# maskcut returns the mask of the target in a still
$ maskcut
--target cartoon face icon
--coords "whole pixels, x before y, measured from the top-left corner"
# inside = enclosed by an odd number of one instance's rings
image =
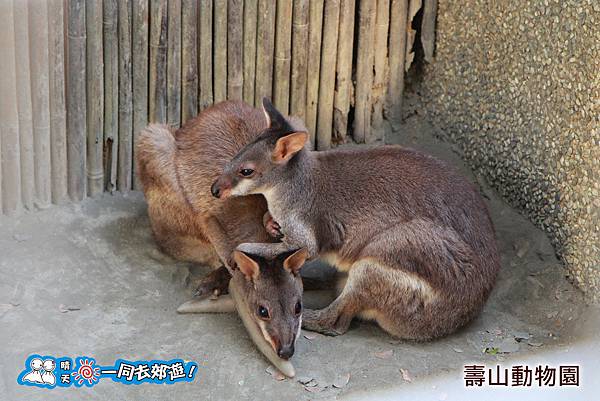
[[[50,359],[43,361],[43,367],[46,372],[50,372],[54,370],[55,368],[55,361]]]
[[[35,358],[31,360],[30,365],[33,371],[38,371],[44,366],[42,360],[38,358]],[[46,362],[48,362],[47,360]]]

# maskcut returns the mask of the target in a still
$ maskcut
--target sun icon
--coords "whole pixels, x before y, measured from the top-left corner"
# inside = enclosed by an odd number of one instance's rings
[[[78,362],[78,367],[76,371],[72,373],[75,381],[81,386],[86,380],[89,387],[97,382],[98,382],[100,374],[100,368],[94,366],[95,361],[88,359],[80,359]]]

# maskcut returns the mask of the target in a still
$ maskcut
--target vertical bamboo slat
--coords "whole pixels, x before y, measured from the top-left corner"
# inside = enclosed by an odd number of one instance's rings
[[[387,81],[387,55],[388,51],[387,46],[389,22],[389,0],[377,0],[376,22],[376,26],[374,42],[374,78],[372,92],[373,115],[372,116],[372,128],[375,139],[383,139],[384,134],[383,119],[383,111],[385,100]]]
[[[31,90],[30,81],[30,73],[28,7],[27,1],[17,1],[12,4],[14,4],[14,23],[15,63],[18,68],[16,68],[17,102],[20,152],[21,196],[23,206],[29,210],[33,209],[35,194],[34,161]]]
[[[181,121],[181,0],[168,0],[168,10],[167,47],[167,120],[170,126],[176,129],[180,127]]]
[[[151,8],[150,15],[151,19],[150,34],[150,54],[149,67],[150,71],[149,84],[149,120],[152,122],[160,122],[165,123],[167,120],[167,0],[151,0]]]
[[[333,134],[334,137],[339,143],[344,141],[348,131],[348,115],[350,107],[351,94],[352,90],[352,64],[354,40],[355,0],[341,0],[339,28],[339,34],[337,52],[337,60],[336,89],[334,103],[334,110],[333,123],[334,127]]]
[[[0,158],[1,162],[0,173],[1,180],[0,199],[0,206],[5,213],[14,213],[19,209],[21,192],[20,187],[20,154],[18,117],[15,54],[15,33],[13,3],[5,1],[0,4],[0,49],[3,49],[0,59],[0,113]]]
[[[149,5],[148,0],[133,0],[132,9],[132,51],[133,73],[133,138],[135,143],[141,130],[148,124],[148,59],[149,49],[148,45],[149,31]],[[133,162],[133,189],[140,189],[139,177],[137,177],[137,165]],[[135,147],[132,149],[135,154]]]
[[[34,168],[36,205],[41,208],[48,207],[51,202],[50,171],[51,167],[50,144],[49,86],[48,82],[49,74],[48,29],[48,2],[29,2],[30,63],[34,142]]]
[[[228,43],[227,47],[228,55],[228,60],[227,95],[229,100],[241,100],[243,96],[243,5],[243,0],[229,0],[228,5],[228,38],[227,36]]]
[[[294,115],[304,120],[306,116],[307,80],[308,54],[308,37],[309,33],[308,29],[309,11],[310,0],[294,0],[293,17],[292,42],[291,90],[290,97],[290,114]]]
[[[319,87],[316,146],[320,150],[325,150],[331,148],[331,143],[335,81],[339,16],[340,9],[338,0],[325,0],[322,46],[321,53],[321,66]]]
[[[197,114],[198,110],[198,94],[197,33],[198,9],[196,0],[182,0],[182,53],[181,57],[182,67],[182,92],[181,121],[183,125],[189,119]]]
[[[213,74],[212,63],[213,59],[212,48],[212,19],[213,15],[212,4],[212,0],[200,0],[199,17],[199,40],[198,63],[200,77],[199,84],[199,110],[202,110],[209,106],[213,103]]]
[[[389,74],[388,103],[389,111],[388,116],[393,123],[399,122],[402,117],[402,100],[404,88],[404,73],[406,40],[406,30],[408,7],[408,0],[391,0],[390,17],[389,50]]]
[[[254,104],[255,94],[256,62],[256,48],[257,44],[256,39],[257,32],[258,6],[258,0],[244,0],[244,7],[243,38],[244,42],[243,49],[243,100],[250,105]]]
[[[117,0],[103,0],[103,18],[104,22],[103,47],[104,53],[103,57],[104,63],[104,136],[103,140],[104,146],[104,153],[103,157],[104,167],[104,186],[107,191],[112,192],[117,189],[118,136],[118,73],[119,69],[118,64],[118,11]]]
[[[274,72],[273,103],[284,115],[289,114],[290,77],[291,61],[291,47],[292,15],[292,0],[277,0],[276,17],[276,22]]]
[[[132,167],[133,163],[132,156],[133,125],[132,110],[133,105],[132,98],[132,66],[131,62],[132,4],[132,0],[119,0],[118,5],[118,28],[119,44],[119,111],[118,115],[119,135],[117,182],[117,188],[121,191],[126,191],[132,188]]]
[[[406,41],[405,71],[408,71],[414,59],[413,45],[415,41],[416,35],[416,30],[412,28],[412,23],[414,18],[418,12],[421,8],[422,4],[422,0],[410,0],[408,8],[408,18],[406,26],[407,26]]]
[[[424,0],[420,37],[424,52],[424,58],[426,62],[431,63],[433,60],[435,40],[435,28],[438,0]]]
[[[49,0],[48,5],[48,22],[49,30],[48,34],[49,52],[49,89],[50,113],[51,159],[51,184],[52,202],[61,203],[67,199],[68,192],[67,185],[67,142],[66,119],[65,88],[65,63],[64,4],[63,0]]]
[[[275,0],[259,0],[258,13],[257,38],[256,73],[255,98],[254,102],[256,106],[262,105],[262,97],[272,97],[272,83],[274,48],[275,18],[276,8]]]
[[[86,0],[86,40],[87,90],[87,141],[86,152],[87,174],[87,192],[89,196],[95,196],[103,192],[103,109],[104,105],[103,90],[103,3],[95,0]]]
[[[355,141],[359,143],[372,142],[371,121],[371,92],[373,81],[373,44],[375,20],[376,3],[371,1],[364,1],[360,3],[359,20],[359,29],[357,55],[356,76],[355,105],[355,116],[353,134]]]
[[[312,145],[315,149],[316,141],[317,111],[318,101],[320,72],[321,60],[322,28],[324,0],[310,0],[309,21],[308,65],[307,70],[307,85],[306,102],[307,100],[305,123],[309,132]]]
[[[214,102],[216,103],[227,99],[227,33],[228,29],[227,20],[227,0],[214,0],[214,43],[214,76],[213,80]]]

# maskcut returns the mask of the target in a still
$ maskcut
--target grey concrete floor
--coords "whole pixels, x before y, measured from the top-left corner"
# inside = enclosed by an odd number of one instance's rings
[[[253,346],[236,315],[178,315],[175,308],[191,296],[190,280],[206,271],[204,267],[171,261],[155,250],[143,196],[139,193],[106,195],[75,205],[68,205],[12,217],[0,217],[0,391],[0,400],[40,400],[199,399],[208,400],[259,399],[263,400],[348,398],[355,399],[403,399],[407,396],[438,399],[468,399],[468,394],[483,400],[482,392],[464,394],[461,378],[462,365],[476,361],[491,366],[558,355],[556,361],[575,362],[598,361],[598,310],[585,304],[579,291],[572,287],[546,236],[483,185],[481,190],[486,197],[496,226],[503,266],[495,291],[480,317],[457,334],[429,343],[395,341],[371,323],[355,322],[347,334],[337,337],[301,337],[293,360],[299,377],[314,378],[318,385],[311,393],[295,379],[277,381],[265,371],[269,365]],[[149,384],[129,386],[104,380],[92,388],[43,389],[20,386],[15,381],[28,355],[34,353],[58,356],[93,356],[99,364],[112,364],[118,357],[131,360],[180,358],[199,362],[199,371],[193,383],[180,383],[169,386]],[[476,180],[447,145],[431,138],[432,127],[413,116],[388,141],[418,147],[452,162]],[[331,385],[343,375],[350,374],[349,384],[339,390]],[[530,340],[517,343],[513,340],[516,333],[529,333]],[[489,347],[510,352],[491,355],[482,352]],[[529,399],[541,399],[543,393],[531,389]],[[404,381],[400,369],[405,369],[413,382]],[[65,306],[79,310],[64,312]],[[441,386],[460,389],[444,391]],[[578,398],[592,393],[579,392]]]

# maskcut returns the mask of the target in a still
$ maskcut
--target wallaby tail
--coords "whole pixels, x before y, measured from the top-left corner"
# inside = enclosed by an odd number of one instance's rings
[[[176,145],[173,133],[168,126],[161,124],[151,124],[142,130],[135,145],[135,157],[138,169],[138,173],[145,192],[156,186],[164,188],[169,188],[174,191],[178,191],[178,187],[175,166],[175,155]]]

